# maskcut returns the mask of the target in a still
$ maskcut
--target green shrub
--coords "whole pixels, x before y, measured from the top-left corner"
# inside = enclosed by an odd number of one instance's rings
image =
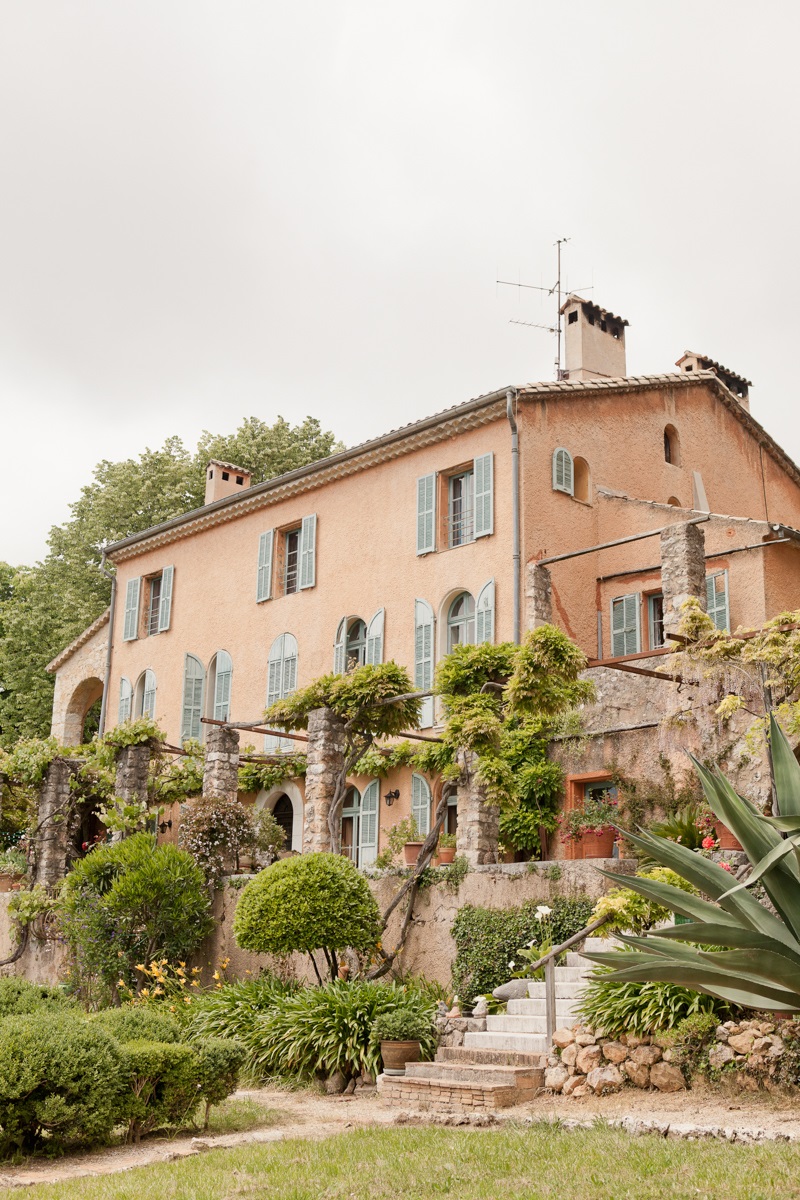
[[[28,1014],[44,1010],[63,1012],[68,1011],[74,1004],[60,989],[31,983],[19,977],[2,977],[0,981],[0,1019],[7,1016]]]
[[[400,1008],[416,1012],[428,1020],[428,1035],[421,1039],[423,1057],[432,1057],[436,1044],[432,1021],[434,1006],[422,993],[413,988],[389,983],[355,981],[329,983],[322,987],[307,988],[280,1001],[250,1030],[246,1040],[255,1068],[261,1076],[280,1075],[310,1078],[317,1074],[327,1077],[338,1070],[348,1077],[355,1077],[366,1071],[376,1076],[380,1068],[380,1050],[372,1035],[373,1026],[379,1014]]]
[[[71,955],[71,984],[88,1008],[114,996],[120,979],[129,987],[137,986],[136,963],[150,963],[154,958],[185,959],[212,927],[209,897],[203,874],[188,853],[169,844],[157,846],[153,836],[142,832],[111,845],[98,845],[68,874],[63,891],[61,924]]]
[[[626,1032],[641,1035],[672,1029],[691,1016],[713,1014],[716,1023],[730,1015],[730,1005],[719,999],[693,991],[679,985],[665,982],[616,982],[608,978],[609,970],[597,968],[591,975],[578,1008],[580,1013],[589,1024],[613,1036]]]
[[[165,1013],[144,1007],[126,1005],[122,1007],[104,1010],[92,1017],[92,1025],[101,1027],[122,1044],[141,1040],[168,1043],[181,1041],[181,1028],[177,1021]]]
[[[238,1085],[240,1071],[245,1061],[246,1051],[241,1042],[231,1039],[207,1038],[200,1041],[193,1047],[196,1055],[196,1078],[201,1097],[205,1102],[205,1111],[204,1128],[208,1128],[210,1107],[219,1104],[235,1091]]]
[[[268,972],[256,978],[226,983],[222,988],[199,996],[195,1002],[192,1019],[187,1034],[189,1039],[212,1037],[225,1038],[245,1038],[253,1027],[267,1011],[286,997],[297,992],[300,986],[294,981],[285,982]]]
[[[242,948],[261,953],[285,954],[297,951],[309,953],[322,949],[333,979],[337,974],[336,952],[349,948],[365,951],[373,948],[381,935],[381,922],[378,907],[366,881],[348,858],[328,853],[311,853],[277,862],[258,874],[244,889],[235,914],[233,929],[237,942]]]
[[[122,1050],[114,1039],[101,1028],[94,1027],[79,1014],[42,1011],[20,1016],[9,1016],[0,1023],[0,1156],[34,1152],[47,1146],[56,1149],[104,1140],[121,1118],[125,1094]]]
[[[406,1041],[417,1040],[421,1042],[429,1039],[433,1031],[433,1012],[423,1012],[411,1007],[398,1007],[379,1013],[372,1026],[372,1036],[375,1041]]]
[[[608,920],[603,931],[604,936],[612,932],[631,932],[639,934],[672,917],[671,910],[627,887],[612,888],[596,902],[591,915],[591,922],[605,916]],[[637,878],[668,884],[690,894],[697,895],[697,889],[675,872],[665,867],[654,866],[647,870],[637,872]]]
[[[166,1043],[141,1040],[127,1043],[123,1048],[124,1060],[124,1074],[129,1088],[125,1109],[128,1120],[128,1140],[138,1142],[142,1135],[157,1129],[181,1125],[191,1118],[201,1099],[197,1057],[194,1048],[184,1043]]]
[[[513,972],[508,963],[515,962],[520,948],[533,940],[538,944],[541,936],[541,921],[537,917],[537,903],[532,901],[519,907],[504,909],[486,908],[468,905],[460,909],[453,924],[452,933],[456,946],[456,955],[453,966],[453,988],[462,1002],[469,1004],[478,995],[489,994],[497,987],[507,982]],[[574,899],[561,897],[549,902],[553,944],[557,946],[587,925],[592,911],[593,901],[583,898]]]

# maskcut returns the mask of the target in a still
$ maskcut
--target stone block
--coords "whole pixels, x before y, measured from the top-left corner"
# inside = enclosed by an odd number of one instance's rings
[[[656,1061],[650,1069],[650,1083],[661,1092],[675,1092],[686,1089],[686,1082],[680,1069],[670,1064]]]
[[[593,1034],[586,1032],[578,1032],[575,1037],[575,1041],[578,1046],[583,1047],[594,1045],[596,1042],[596,1038]]]
[[[553,1044],[562,1050],[574,1042],[575,1038],[573,1031],[567,1028],[556,1029],[553,1035]]]
[[[596,1045],[586,1046],[581,1048],[577,1055],[575,1063],[576,1070],[584,1075],[588,1075],[590,1071],[599,1066],[602,1060],[602,1051],[600,1047]]]
[[[562,1088],[561,1094],[565,1096],[572,1095],[579,1088],[585,1089],[585,1076],[575,1074],[570,1076],[565,1082]]]
[[[548,1068],[545,1072],[544,1083],[544,1087],[555,1092],[560,1092],[570,1075],[566,1069],[560,1066],[558,1067]]]
[[[648,1087],[650,1082],[650,1068],[646,1065],[637,1063],[633,1060],[627,1060],[622,1064],[620,1069],[633,1085],[639,1088],[644,1089]]]
[[[623,1078],[618,1068],[613,1065],[599,1066],[590,1071],[587,1077],[587,1084],[596,1094],[601,1095],[607,1092],[618,1091],[622,1086]]]
[[[737,1034],[731,1034],[728,1039],[728,1044],[736,1053],[745,1055],[749,1053],[754,1046],[755,1038],[751,1030]]]
[[[624,1061],[628,1055],[628,1048],[618,1041],[606,1042],[602,1047],[603,1057],[612,1063],[618,1064]]]
[[[579,1052],[579,1048],[574,1041],[561,1052],[561,1064],[572,1070],[574,1067],[577,1056]]]
[[[719,1069],[735,1059],[735,1052],[725,1043],[717,1043],[710,1049],[708,1057],[710,1066],[714,1069]]]
[[[631,1059],[638,1064],[643,1065],[651,1066],[662,1058],[662,1051],[658,1047],[651,1045],[644,1045],[634,1048],[630,1054]]]

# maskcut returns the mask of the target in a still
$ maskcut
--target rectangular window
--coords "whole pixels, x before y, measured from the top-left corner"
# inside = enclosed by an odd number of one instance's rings
[[[451,476],[449,480],[448,527],[448,542],[451,547],[459,546],[474,541],[473,505],[474,493],[474,472],[470,470],[457,475]]]
[[[147,631],[148,635],[153,635],[159,633],[159,623],[161,599],[162,579],[160,575],[149,579],[150,590],[148,614],[148,626]]]
[[[729,615],[728,577],[727,570],[706,576],[707,612],[717,629],[723,631],[728,631],[730,626]]]
[[[284,594],[290,594],[297,592],[299,584],[300,540],[300,529],[298,528],[284,533],[283,557],[284,561]]]
[[[612,658],[638,653],[640,649],[640,597],[638,592],[611,600]]]
[[[656,649],[661,648],[665,645],[664,632],[664,620],[663,593],[648,596],[649,649]]]

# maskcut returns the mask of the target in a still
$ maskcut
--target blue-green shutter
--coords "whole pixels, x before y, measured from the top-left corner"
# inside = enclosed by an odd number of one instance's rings
[[[728,571],[722,571],[706,576],[707,612],[717,629],[723,631],[728,631],[730,626],[729,611],[728,582]]]
[[[423,555],[435,551],[435,519],[436,477],[434,473],[417,478],[417,522],[416,551],[417,555]]]
[[[380,664],[383,660],[384,620],[386,611],[381,607],[370,620],[367,629],[365,663],[375,665]]]
[[[379,780],[373,780],[367,787],[361,796],[359,827],[358,866],[363,868],[373,864],[377,855],[380,790]]]
[[[299,553],[300,559],[299,590],[315,587],[316,525],[317,521],[316,514],[302,518]]]
[[[139,605],[141,582],[140,576],[127,581],[126,592],[123,635],[123,642],[138,639]]]
[[[347,618],[345,617],[340,622],[337,630],[336,639],[334,647],[334,673],[341,674],[345,673],[346,661]]]
[[[159,604],[158,629],[159,633],[169,630],[170,626],[173,589],[174,566],[167,566],[162,570],[161,590]]]
[[[611,609],[612,643],[612,657],[619,657],[640,652],[640,631],[639,620],[640,598],[638,593],[634,593],[612,600]]]
[[[415,772],[412,776],[412,814],[421,836],[425,839],[430,831],[431,791],[426,779]]]
[[[434,612],[432,606],[425,600],[415,599],[415,666],[414,677],[416,690],[427,691],[431,689],[433,680],[434,652]],[[420,728],[428,728],[434,724],[434,697],[426,697],[421,703]]]
[[[479,594],[476,605],[476,644],[494,641],[494,632],[495,586],[493,578],[483,586]]]
[[[232,661],[230,656],[226,651],[221,651],[216,654],[214,709],[214,716],[215,720],[228,721],[230,714],[230,704],[232,669]]]
[[[286,633],[275,639],[270,650],[268,665],[267,700],[268,708],[278,701],[287,697],[296,689],[298,656],[297,641],[293,635]],[[265,751],[270,752],[287,752],[295,749],[295,744],[289,738],[281,738],[270,734],[265,736]]]
[[[205,676],[205,671],[202,664],[195,656],[187,654],[185,660],[181,728],[181,739],[183,743],[189,739],[200,740],[202,728],[201,722]]]
[[[476,539],[493,533],[493,455],[489,453],[475,458],[473,464],[474,492],[474,535]]]
[[[145,672],[143,688],[142,715],[154,719],[156,708],[156,678],[155,673],[148,668]]]
[[[270,530],[261,534],[259,540],[257,579],[257,602],[261,602],[271,598],[272,568],[274,537],[274,531]]]
[[[552,467],[552,489],[564,492],[570,495],[574,495],[574,476],[572,456],[565,448],[558,448],[553,452]]]
[[[123,676],[120,680],[120,691],[118,717],[118,723],[122,723],[129,720],[131,716],[132,698],[133,692],[131,682]]]

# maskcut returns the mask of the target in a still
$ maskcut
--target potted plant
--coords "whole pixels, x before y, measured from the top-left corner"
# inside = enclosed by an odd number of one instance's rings
[[[404,1075],[406,1063],[419,1061],[421,1056],[421,1041],[431,1033],[431,1017],[410,1008],[398,1007],[379,1014],[372,1025],[372,1037],[374,1041],[380,1042],[384,1073],[391,1075]]]
[[[446,865],[450,864],[454,861],[456,850],[456,836],[453,834],[442,833],[439,838],[438,847],[438,857],[440,865]]]
[[[270,810],[263,808],[254,813],[253,823],[255,832],[254,843],[255,848],[266,861],[267,866],[276,860],[285,848],[286,835],[284,830]]]
[[[391,846],[402,844],[405,863],[409,866],[416,864],[420,852],[424,843],[414,817],[410,816],[399,822],[390,830],[389,837]]]
[[[585,858],[612,858],[614,843],[617,835],[613,823],[618,820],[617,806],[618,802],[607,790],[597,795],[592,795],[586,798],[579,804],[562,815],[559,820],[562,830],[562,842],[572,842],[581,852],[579,856]]]
[[[0,892],[8,892],[12,890],[17,890],[20,880],[27,874],[27,862],[25,854],[17,848],[9,848],[0,854]]]

